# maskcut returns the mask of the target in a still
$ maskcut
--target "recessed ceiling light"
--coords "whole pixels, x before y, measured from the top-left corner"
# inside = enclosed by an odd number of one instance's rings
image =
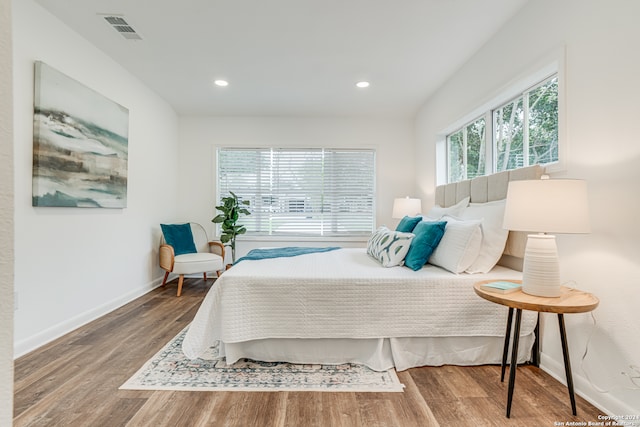
[[[356,85],[359,88],[366,88],[370,86],[370,83],[367,81],[359,81],[361,82],[357,82]]]
[[[229,85],[228,81],[219,79],[214,81],[214,84],[221,87],[225,87]]]

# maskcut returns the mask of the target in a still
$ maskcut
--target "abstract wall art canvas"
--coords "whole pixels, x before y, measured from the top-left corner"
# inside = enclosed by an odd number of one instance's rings
[[[38,60],[35,65],[34,129],[33,148],[33,179],[32,206],[125,208],[127,202],[128,134],[129,113],[127,109]]]

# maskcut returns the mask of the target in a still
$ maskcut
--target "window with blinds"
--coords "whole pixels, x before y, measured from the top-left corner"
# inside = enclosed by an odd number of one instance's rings
[[[375,196],[375,150],[337,149],[244,148],[217,148],[218,201],[232,191],[244,200],[249,200],[251,215],[242,217],[242,223],[246,226],[248,235],[282,236],[356,236],[369,235],[374,228]]]

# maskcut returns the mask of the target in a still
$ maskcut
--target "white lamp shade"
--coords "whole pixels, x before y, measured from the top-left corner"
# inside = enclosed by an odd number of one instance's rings
[[[543,179],[541,180],[533,180],[513,181],[509,183],[504,216],[503,228],[511,230],[535,232],[556,233],[590,233],[587,192],[586,182],[582,180],[560,179]]]
[[[581,180],[555,179],[513,181],[509,183],[504,216],[503,227],[510,230],[546,233],[586,233],[590,231],[586,182]],[[522,291],[528,294],[545,297],[558,297],[561,293],[559,262],[555,236],[542,234],[529,234],[524,255]]]
[[[398,219],[407,216],[413,216],[421,212],[421,200],[416,198],[404,197],[406,198],[396,198],[393,205],[392,218]]]

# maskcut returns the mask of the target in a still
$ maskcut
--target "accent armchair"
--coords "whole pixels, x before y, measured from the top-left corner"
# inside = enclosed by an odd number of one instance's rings
[[[205,230],[200,224],[195,223],[162,225],[162,237],[159,252],[159,266],[166,271],[162,284],[163,288],[170,273],[179,274],[177,297],[181,296],[182,288],[185,274],[192,274],[203,273],[205,282],[207,278],[207,272],[215,271],[219,277],[224,267],[225,248],[221,242],[209,241]]]

